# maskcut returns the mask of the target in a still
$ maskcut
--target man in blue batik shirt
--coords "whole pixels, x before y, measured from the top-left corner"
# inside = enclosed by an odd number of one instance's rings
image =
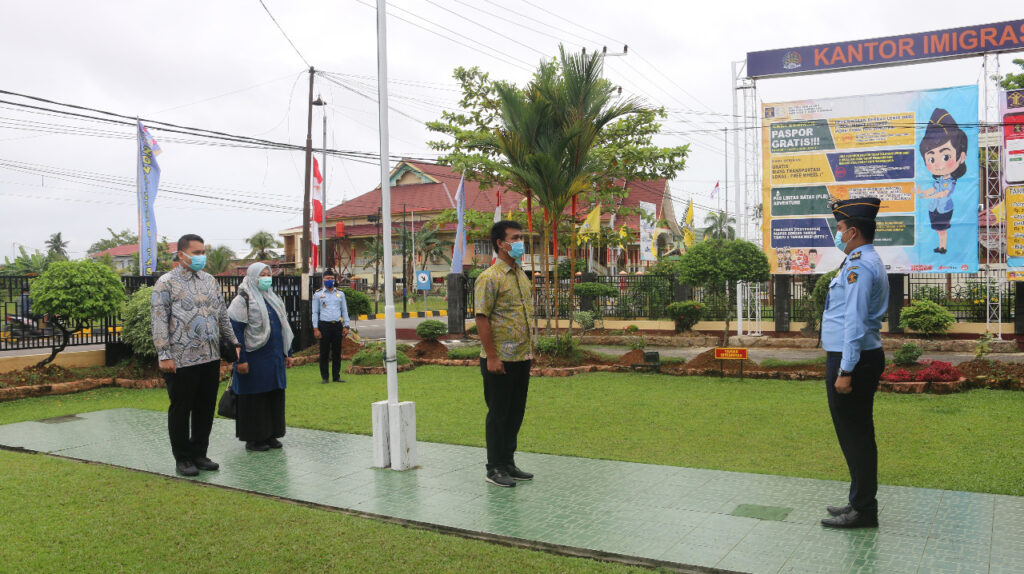
[[[332,378],[333,382],[344,382],[340,377],[340,370],[342,343],[349,331],[349,318],[346,299],[344,293],[334,285],[336,277],[333,270],[327,269],[323,275],[323,288],[315,292],[312,297],[312,324],[315,336],[320,342],[319,366],[323,384],[328,384],[328,355],[330,355]]]
[[[829,407],[838,439],[849,469],[851,480],[848,505],[826,509],[832,517],[821,521],[824,526],[839,528],[878,527],[877,480],[877,453],[873,417],[873,400],[885,363],[880,333],[883,317],[887,310],[889,289],[885,267],[873,245],[880,200],[871,196],[834,202],[831,208],[838,225],[834,244],[847,255],[830,284],[822,320],[822,346],[827,353],[826,384]]]

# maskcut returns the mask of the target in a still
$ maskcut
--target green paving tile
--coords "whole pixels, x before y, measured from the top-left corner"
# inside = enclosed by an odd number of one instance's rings
[[[730,514],[734,516],[748,517],[762,520],[781,521],[785,520],[793,509],[791,508],[766,506],[751,504],[740,504]]]
[[[249,453],[235,437],[233,422],[217,419],[211,437],[210,456],[222,464],[219,472],[202,473],[197,481],[352,510],[496,535],[739,572],[768,573],[882,572],[886,573],[977,572],[996,574],[1024,571],[1024,498],[890,486],[880,486],[880,528],[855,531],[833,531],[819,526],[827,505],[844,502],[848,483],[525,453],[517,454],[517,463],[538,477],[513,489],[499,489],[484,483],[484,448],[419,442],[420,469],[404,472],[371,468],[371,437],[289,428],[283,440],[286,448],[263,453]],[[173,476],[174,468],[167,437],[165,413],[132,409],[116,409],[0,426],[0,444]]]

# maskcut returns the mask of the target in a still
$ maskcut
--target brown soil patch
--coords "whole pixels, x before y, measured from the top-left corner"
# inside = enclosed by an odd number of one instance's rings
[[[420,340],[413,348],[410,353],[410,358],[423,359],[448,359],[448,351],[445,345],[436,340]]]
[[[756,363],[748,359],[744,360],[719,360],[714,358],[714,348],[701,353],[689,361],[684,364],[687,369],[708,369],[723,370],[727,373],[739,373],[741,364],[744,372],[756,371],[761,369]],[[808,370],[801,368],[799,371]]]
[[[990,388],[1013,389],[1019,389],[1024,388],[1024,364],[1004,362],[982,359],[975,359],[961,363],[957,367],[970,384],[977,386],[986,386]]]
[[[643,349],[635,349],[626,353],[616,361],[620,364],[625,365],[643,364],[645,362]]]

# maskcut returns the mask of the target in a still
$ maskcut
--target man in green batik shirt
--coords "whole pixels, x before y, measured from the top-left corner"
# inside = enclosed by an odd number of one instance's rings
[[[522,270],[520,262],[525,251],[521,226],[513,221],[499,221],[493,225],[490,235],[493,249],[498,256],[496,262],[476,279],[475,288],[476,322],[482,346],[480,363],[488,412],[486,419],[487,467],[486,481],[498,486],[514,487],[517,481],[533,479],[533,475],[518,468],[514,461],[518,433],[524,418],[533,355],[531,329],[533,313],[531,283]]]

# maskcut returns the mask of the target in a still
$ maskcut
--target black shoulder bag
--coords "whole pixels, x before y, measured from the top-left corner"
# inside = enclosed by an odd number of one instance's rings
[[[237,411],[237,397],[229,384],[219,401],[217,411],[219,415],[226,418],[235,419]],[[235,347],[228,341],[221,339],[220,348],[221,359],[230,363],[237,363],[239,358]],[[249,299],[247,291],[240,291],[240,295],[246,302],[246,306],[248,306]]]

